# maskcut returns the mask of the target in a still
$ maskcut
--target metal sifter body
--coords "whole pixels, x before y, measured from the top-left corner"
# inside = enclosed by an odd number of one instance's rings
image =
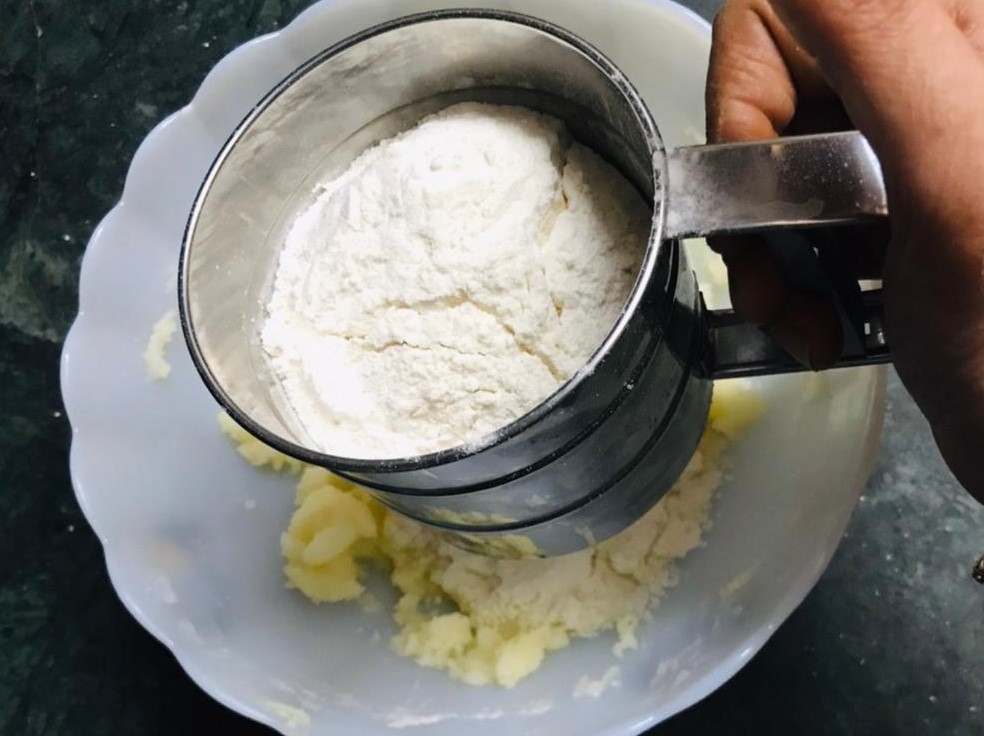
[[[642,516],[678,479],[705,428],[713,378],[796,371],[794,363],[755,329],[727,313],[707,312],[678,238],[688,236],[826,226],[882,217],[888,212],[878,161],[860,133],[844,133],[743,145],[689,147],[666,153],[654,120],[634,87],[605,56],[564,30],[529,17],[504,12],[464,10],[426,13],[372,28],[321,53],[282,82],[244,120],[215,161],[199,193],[185,235],[179,274],[182,324],[194,362],[212,393],[237,421],[270,446],[360,483],[393,510],[449,532],[458,543],[488,554],[563,554],[614,535]],[[365,461],[311,451],[262,357],[258,335],[279,252],[277,235],[288,217],[287,205],[312,176],[343,170],[367,146],[406,129],[433,112],[465,100],[525,106],[562,119],[575,137],[614,164],[653,205],[652,230],[640,276],[618,322],[585,367],[540,406],[477,444],[411,458]],[[889,361],[877,292],[865,294],[837,270],[836,258],[818,258],[808,241],[789,240],[777,251],[802,280],[834,287],[846,337],[841,366]]]

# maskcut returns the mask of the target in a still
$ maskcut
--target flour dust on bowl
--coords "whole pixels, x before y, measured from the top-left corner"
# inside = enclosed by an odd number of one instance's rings
[[[290,518],[293,479],[254,472],[215,429],[216,410],[191,361],[176,342],[165,350],[173,372],[164,382],[147,382],[140,353],[155,323],[174,306],[173,274],[182,230],[203,178],[244,115],[300,64],[353,33],[413,12],[433,10],[440,2],[344,0],[316,4],[284,30],[237,49],[212,72],[191,104],[150,135],[133,162],[122,201],[95,233],[83,261],[79,316],[66,343],[62,377],[65,400],[73,427],[72,476],[84,512],[103,543],[113,585],[139,621],[172,650],[189,675],[220,702],[285,734],[390,733],[396,729],[428,734],[554,732],[583,736],[636,734],[687,707],[718,687],[752,656],[812,586],[836,547],[874,456],[883,404],[882,371],[861,368],[818,377],[788,376],[753,381],[768,411],[730,453],[730,471],[717,496],[704,543],[676,566],[681,584],[665,590],[656,616],[638,626],[639,650],[613,661],[611,635],[581,641],[548,657],[540,670],[510,690],[468,687],[392,653],[392,625],[383,614],[367,614],[357,603],[315,607],[284,586],[279,539]],[[605,53],[637,87],[669,148],[701,143],[703,86],[710,36],[707,24],[672,3],[528,0],[521,10],[565,27]],[[702,263],[703,247],[683,246],[701,276],[702,290],[718,280]],[[386,590],[375,591],[386,606]]]
[[[752,145],[684,147],[667,156],[655,119],[629,77],[601,52],[567,30],[530,16],[499,11],[451,10],[414,15],[367,29],[315,56],[283,81],[251,112],[216,160],[196,202],[182,251],[181,302],[184,330],[193,358],[212,393],[240,424],[275,448],[359,483],[389,507],[489,554],[503,549],[495,540],[520,535],[542,556],[567,553],[612,536],[640,518],[678,479],[703,434],[714,377],[785,372],[796,367],[748,327],[706,312],[680,236],[851,223],[886,215],[885,194],[877,162],[859,133],[797,138]],[[877,298],[868,297],[845,324],[856,333],[839,365],[885,362],[888,358]],[[607,210],[640,197],[651,206],[644,226],[637,205],[619,210],[607,232],[600,217],[564,222],[572,212]],[[566,281],[595,279],[600,292],[580,295],[582,319],[561,299]],[[364,437],[347,418],[391,414],[385,427]],[[569,201],[579,180],[585,192],[616,191],[624,196]],[[573,148],[537,143],[570,134]],[[587,349],[570,351],[572,338],[588,335]],[[559,162],[566,188],[549,179]],[[417,334],[443,352],[421,350]],[[449,165],[465,172],[457,178],[443,175]],[[506,172],[498,179],[481,176],[486,169]],[[478,140],[484,126],[497,144]],[[578,230],[579,239],[553,235]]]

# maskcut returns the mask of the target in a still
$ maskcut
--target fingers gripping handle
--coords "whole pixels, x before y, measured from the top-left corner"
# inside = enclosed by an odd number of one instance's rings
[[[787,232],[766,236],[766,240],[781,270],[799,290],[829,296],[840,318],[843,346],[840,357],[831,368],[891,363],[891,351],[885,331],[880,290],[863,291],[843,260],[843,244],[838,243],[838,228],[802,232]],[[759,328],[742,320],[731,310],[706,310],[707,340],[704,363],[705,372],[714,379],[758,376],[797,372],[809,370],[790,356]]]
[[[891,362],[891,355],[883,324],[880,291],[863,292],[845,262],[835,226],[884,220],[889,210],[879,161],[865,138],[857,131],[756,142],[679,148],[670,154],[667,165],[667,238],[762,232],[785,277],[798,289],[830,296],[840,316],[844,345],[837,367]],[[707,372],[715,378],[762,375],[806,370],[754,326],[743,322],[731,311],[707,312],[708,329]]]

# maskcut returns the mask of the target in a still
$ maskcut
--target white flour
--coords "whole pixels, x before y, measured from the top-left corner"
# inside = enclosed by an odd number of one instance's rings
[[[412,456],[478,440],[534,408],[584,365],[615,323],[634,282],[648,235],[651,213],[642,199],[618,173],[586,148],[571,142],[559,121],[520,109],[463,103],[427,119],[412,130],[364,152],[339,178],[324,183],[316,201],[292,226],[281,255],[261,342],[290,404],[314,445],[333,454],[365,458]]]

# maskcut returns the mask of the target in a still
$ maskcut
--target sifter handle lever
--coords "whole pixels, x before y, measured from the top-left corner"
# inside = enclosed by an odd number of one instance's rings
[[[743,143],[682,147],[671,152],[667,161],[668,186],[666,220],[666,239],[676,239],[769,230],[860,223],[884,218],[889,212],[880,164],[868,141],[858,131],[850,131]]]
[[[880,290],[864,292],[848,267],[843,244],[838,242],[838,226],[883,221],[889,210],[880,164],[869,143],[859,132],[853,131],[746,143],[685,147],[671,152],[667,164],[668,185],[666,223],[668,239],[761,232],[785,276],[796,288],[831,297],[840,317],[845,346],[834,368],[891,362],[891,352],[884,328]],[[713,378],[776,374],[806,370],[756,327],[742,321],[730,310],[705,312],[708,340],[703,369]]]

